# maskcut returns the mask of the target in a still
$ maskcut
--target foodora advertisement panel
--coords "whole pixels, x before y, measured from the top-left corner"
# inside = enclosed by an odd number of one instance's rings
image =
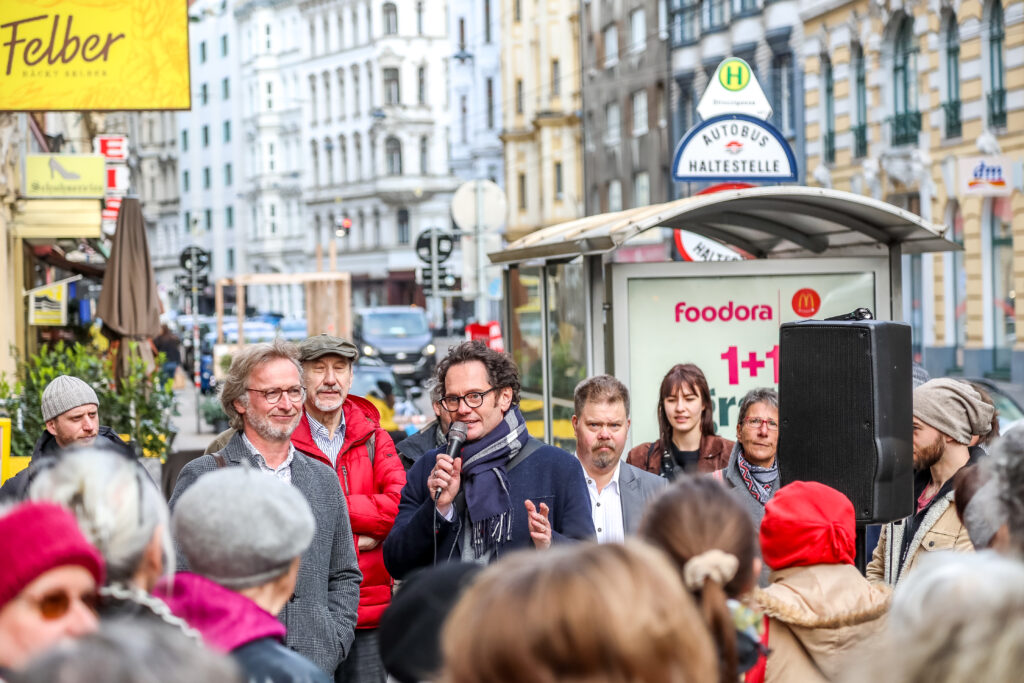
[[[657,408],[661,381],[670,368],[679,363],[694,363],[702,369],[709,383],[717,433],[735,440],[739,403],[746,391],[765,386],[777,388],[779,372],[779,328],[782,323],[843,315],[861,307],[870,309],[877,319],[889,319],[888,263],[886,259],[820,259],[718,263],[627,264],[612,266],[615,375],[630,387],[632,407],[632,444],[655,440],[658,435]]]

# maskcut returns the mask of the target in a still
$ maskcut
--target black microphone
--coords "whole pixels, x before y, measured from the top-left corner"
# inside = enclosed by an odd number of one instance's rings
[[[458,456],[462,446],[465,442],[467,437],[467,425],[463,422],[456,421],[451,424],[447,436],[447,443],[446,454],[453,459]],[[435,506],[443,490],[443,487],[438,487],[435,493],[434,500]]]

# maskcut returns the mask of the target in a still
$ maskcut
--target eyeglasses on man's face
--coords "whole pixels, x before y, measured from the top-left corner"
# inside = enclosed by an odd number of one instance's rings
[[[462,396],[452,395],[444,396],[441,400],[442,405],[450,412],[454,412],[458,410],[461,402],[464,401],[469,408],[479,408],[483,403],[484,397],[489,393],[495,390],[495,386],[485,392],[470,392]]]
[[[775,420],[756,417],[752,417],[744,419],[743,424],[752,429],[756,430],[760,430],[763,425],[766,425],[769,431],[777,431],[779,428],[779,424]]]
[[[290,401],[294,403],[304,400],[305,395],[305,391],[304,387],[298,386],[286,389],[274,388],[265,390],[250,388],[246,388],[246,391],[262,394],[269,405],[274,405],[280,402],[282,396],[287,395]]]
[[[95,614],[98,606],[98,598],[96,593],[91,591],[80,595],[72,595],[65,589],[55,589],[39,597],[22,596],[25,600],[31,603],[45,621],[50,621],[62,618],[70,611],[74,602],[80,602]]]

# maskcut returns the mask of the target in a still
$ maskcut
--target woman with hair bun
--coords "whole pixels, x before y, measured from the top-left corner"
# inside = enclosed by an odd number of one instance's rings
[[[762,680],[764,663],[762,639],[764,619],[740,603],[756,586],[761,563],[757,555],[756,533],[750,517],[738,501],[716,480],[703,477],[684,477],[677,480],[649,505],[638,532],[639,537],[665,552],[673,562],[684,586],[694,597],[715,643],[720,661],[720,683],[735,683],[744,672],[748,681]]]
[[[679,473],[708,473],[724,468],[728,463],[734,442],[716,435],[713,417],[713,405],[707,380],[700,368],[693,364],[677,364],[671,368],[662,380],[657,407],[659,440],[638,445],[629,451],[627,463],[671,480]]]

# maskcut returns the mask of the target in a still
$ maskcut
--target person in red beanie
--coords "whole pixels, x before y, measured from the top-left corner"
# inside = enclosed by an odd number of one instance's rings
[[[891,590],[886,586],[869,583],[855,567],[855,513],[851,501],[841,492],[816,482],[794,482],[781,488],[767,504],[760,531],[760,538],[763,562],[772,570],[770,586],[754,593],[755,604],[768,618],[768,646],[771,650],[766,663],[765,682],[799,681],[803,683],[834,680],[844,672],[849,656],[867,645],[881,631],[891,599]]]
[[[71,513],[53,503],[25,503],[12,509],[0,519],[0,672],[21,668],[33,657],[66,637],[76,637],[95,631],[98,625],[95,609],[97,587],[103,585],[105,571],[102,556],[85,539]]]

